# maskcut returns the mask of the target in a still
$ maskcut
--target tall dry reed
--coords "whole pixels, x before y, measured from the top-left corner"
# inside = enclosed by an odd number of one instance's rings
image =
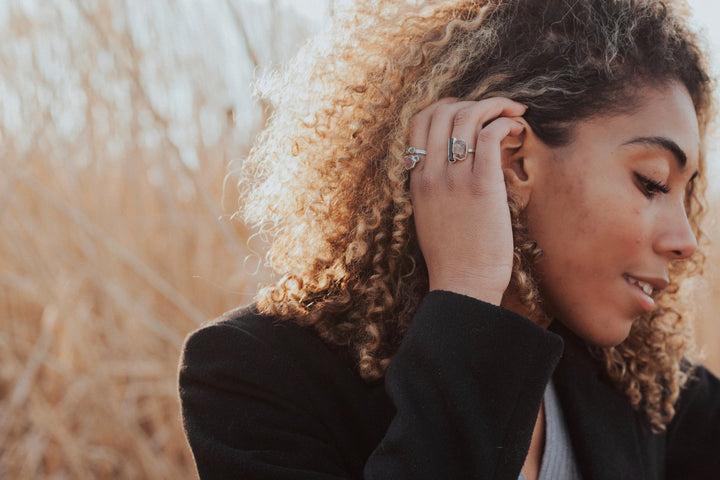
[[[0,261],[0,406],[0,478],[90,478],[186,478],[193,470],[180,426],[176,386],[177,361],[183,337],[202,321],[247,300],[255,285],[240,273],[247,251],[243,248],[245,233],[239,225],[219,220],[219,195],[224,170],[222,161],[210,162],[193,175],[171,166],[172,160],[153,159],[162,166],[164,181],[156,186],[147,180],[147,165],[140,157],[129,157],[126,164],[99,168],[94,165],[79,169],[58,168],[39,156],[20,163],[3,160],[0,171],[4,180]]]
[[[205,320],[251,300],[258,277],[248,276],[248,231],[230,217],[238,201],[232,175],[225,180],[230,161],[241,157],[256,126],[246,126],[260,105],[240,112],[221,59],[200,55],[216,46],[210,42],[215,25],[173,23],[165,34],[183,36],[201,29],[196,39],[163,38],[162,22],[178,14],[171,2],[150,5],[110,0],[103,2],[45,2],[27,11],[18,2],[0,22],[4,40],[0,50],[0,227],[0,479],[166,479],[193,478],[194,466],[181,429],[176,381],[178,359],[184,336]],[[228,2],[238,28],[243,17],[239,2]],[[133,18],[139,9],[156,18]],[[248,85],[241,94],[250,97]]]

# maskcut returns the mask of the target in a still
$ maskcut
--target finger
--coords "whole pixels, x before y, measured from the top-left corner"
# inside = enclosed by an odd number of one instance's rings
[[[505,117],[501,117],[489,123],[478,132],[475,144],[476,154],[473,163],[472,172],[476,177],[491,180],[503,179],[501,160],[501,141],[508,136],[516,136],[520,135],[524,132],[525,126],[521,123],[515,120]]]
[[[470,101],[464,101],[440,106],[433,114],[431,120],[427,143],[427,155],[425,168],[423,172],[423,177],[426,177],[432,181],[444,177],[448,166],[448,140],[451,136],[455,117],[458,111],[478,103]]]
[[[505,98],[492,98],[472,103],[456,112],[453,122],[452,137],[465,141],[467,150],[476,149],[476,138],[483,125],[499,116],[519,116],[526,111],[526,106]],[[449,180],[452,182],[470,174],[473,168],[475,153],[467,152],[465,160],[461,158],[448,169]]]
[[[409,141],[408,146],[420,149],[426,150],[427,147],[432,115],[440,106],[453,103],[458,100],[454,97],[446,97],[435,102],[422,110],[418,113],[410,120],[408,137]],[[419,161],[412,170],[413,172],[422,171],[426,159],[426,155],[421,155]]]
[[[474,112],[470,112],[467,116],[472,119],[478,130],[484,127],[491,121],[500,117],[518,117],[523,115],[528,110],[526,106],[518,102],[502,97],[495,97],[482,100],[476,103],[477,106],[473,108]],[[474,116],[475,110],[478,114],[477,117]]]

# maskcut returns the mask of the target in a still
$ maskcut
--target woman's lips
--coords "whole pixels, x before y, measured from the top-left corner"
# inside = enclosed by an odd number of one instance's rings
[[[628,275],[625,279],[631,284],[636,285],[642,289],[644,293],[650,296],[653,294],[654,290],[653,286],[649,283],[638,279]]]
[[[641,309],[645,312],[651,312],[655,307],[655,302],[651,295],[655,292],[655,287],[647,281],[639,279],[630,275],[624,275],[625,280],[630,286],[638,302]]]

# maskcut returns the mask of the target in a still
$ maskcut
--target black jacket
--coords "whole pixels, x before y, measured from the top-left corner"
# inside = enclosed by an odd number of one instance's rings
[[[665,434],[652,434],[645,418],[632,410],[625,396],[608,384],[602,366],[589,355],[583,342],[556,321],[548,331],[507,310],[450,292],[431,292],[423,301],[383,381],[368,384],[359,377],[345,351],[327,346],[311,331],[293,324],[276,322],[249,309],[231,311],[188,336],[180,366],[179,383],[184,426],[201,479],[517,479],[526,455],[545,387],[552,374],[580,469],[584,480],[661,479],[720,479],[720,381],[701,366],[681,396],[676,417]]]

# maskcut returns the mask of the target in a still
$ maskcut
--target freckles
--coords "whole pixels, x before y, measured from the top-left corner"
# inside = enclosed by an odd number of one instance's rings
[[[583,237],[592,236],[596,235],[598,231],[598,224],[595,220],[594,215],[589,211],[587,210],[582,214],[581,219],[582,221],[578,223],[578,231]]]
[[[642,213],[640,208],[635,206],[630,209],[630,215],[628,225],[627,223],[628,231],[630,232],[634,231],[633,239],[632,244],[636,247],[642,247],[647,239],[643,233],[638,231],[636,227],[641,223],[641,219]]]
[[[582,192],[583,188],[583,184],[582,181],[577,184],[579,185],[574,185],[570,182],[566,183],[563,189],[563,193],[568,196],[573,196],[577,195]]]
[[[574,178],[572,181],[568,180],[563,187],[562,192],[565,198],[564,206],[569,215],[567,219],[567,225],[574,225],[573,231],[574,237],[584,237],[590,235],[594,235],[598,229],[598,202],[588,197],[592,197],[592,192],[589,190],[585,180],[581,178]]]
[[[582,197],[587,189],[585,177],[578,172],[570,177],[567,177],[565,184],[565,193],[574,196]]]
[[[586,204],[584,201],[576,206],[578,210],[576,224],[578,234],[584,237],[597,235],[599,227],[605,223],[604,215],[598,215],[598,210],[597,206],[593,206],[592,202]]]

